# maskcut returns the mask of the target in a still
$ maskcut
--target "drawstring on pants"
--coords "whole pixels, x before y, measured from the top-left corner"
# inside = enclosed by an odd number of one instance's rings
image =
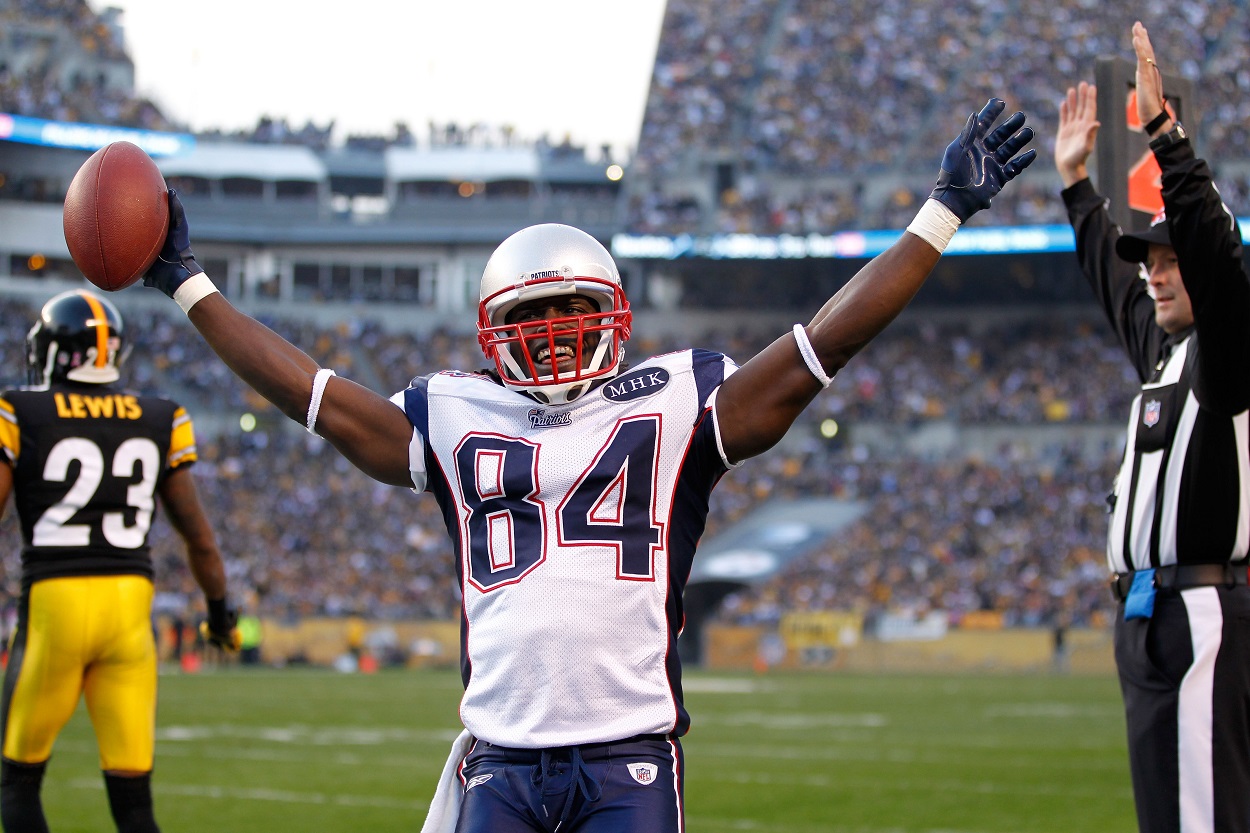
[[[578,747],[569,747],[569,784],[565,796],[564,804],[558,821],[553,830],[558,831],[563,823],[567,821],[573,806],[578,791],[588,803],[595,803],[601,798],[602,790],[586,767]],[[553,765],[551,750],[542,749],[540,763],[531,768],[531,782],[545,792],[546,776],[559,774],[557,765]]]

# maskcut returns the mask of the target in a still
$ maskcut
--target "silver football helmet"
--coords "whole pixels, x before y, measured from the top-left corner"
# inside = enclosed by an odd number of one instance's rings
[[[486,357],[493,360],[504,385],[529,394],[545,404],[563,404],[575,400],[589,389],[593,381],[613,377],[619,370],[630,331],[632,317],[617,268],[609,252],[590,235],[574,227],[558,224],[540,224],[517,231],[500,244],[487,262],[481,282],[478,329],[479,342]],[[537,318],[510,324],[508,314],[520,304],[564,295],[586,297],[598,307],[595,313]],[[557,356],[571,353],[574,366],[561,371]],[[539,372],[539,364],[548,365],[546,372]]]

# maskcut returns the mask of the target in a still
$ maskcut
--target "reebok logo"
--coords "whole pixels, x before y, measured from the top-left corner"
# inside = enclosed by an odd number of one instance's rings
[[[631,763],[626,765],[627,770],[636,782],[643,785],[649,785],[655,782],[658,771],[657,765],[645,763]]]
[[[488,781],[493,777],[493,773],[486,774],[475,776],[466,783],[465,790],[466,792],[479,785]]]

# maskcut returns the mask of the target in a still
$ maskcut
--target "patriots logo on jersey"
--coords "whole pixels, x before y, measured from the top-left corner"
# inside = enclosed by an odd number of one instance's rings
[[[648,785],[654,783],[658,770],[657,765],[646,763],[631,763],[627,765],[627,770],[636,782],[644,785]]]
[[[1160,420],[1162,406],[1160,401],[1156,400],[1151,400],[1145,404],[1143,419],[1143,424],[1148,428],[1155,426]]]
[[[641,368],[604,384],[602,388],[603,396],[610,401],[623,402],[649,397],[661,391],[669,382],[671,378],[670,373],[664,368]]]
[[[571,415],[569,412],[557,413],[551,413],[542,408],[531,408],[528,413],[528,417],[532,428],[538,428],[553,427],[571,425]]]

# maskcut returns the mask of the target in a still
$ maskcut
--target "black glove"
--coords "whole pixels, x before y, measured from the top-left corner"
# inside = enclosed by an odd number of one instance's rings
[[[936,185],[930,196],[950,209],[964,223],[977,211],[989,207],[991,198],[1036,158],[1036,150],[1031,150],[1015,158],[1011,158],[1034,137],[1032,128],[1024,127],[1025,115],[1018,111],[987,136],[987,132],[1006,106],[1003,100],[994,98],[989,101],[979,114],[972,114],[958,138],[949,144],[945,151]]]
[[[189,228],[184,209],[175,191],[171,188],[168,192],[170,225],[162,250],[144,276],[144,285],[158,289],[172,298],[176,290],[191,276],[204,272],[191,251]]]
[[[210,643],[226,651],[235,652],[241,649],[241,635],[237,627],[238,613],[224,598],[220,600],[207,600],[208,619],[200,624],[200,636]]]

